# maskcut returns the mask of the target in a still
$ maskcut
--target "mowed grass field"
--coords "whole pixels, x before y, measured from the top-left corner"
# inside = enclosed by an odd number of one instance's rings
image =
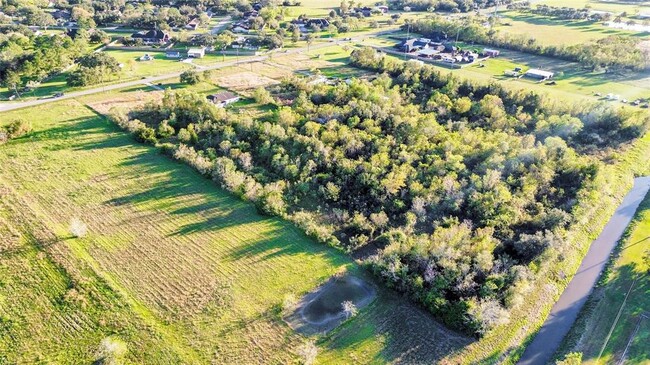
[[[3,122],[19,116],[34,123],[34,133],[0,147],[0,246],[3,252],[0,256],[0,357],[10,363],[90,363],[102,338],[114,336],[126,341],[130,363],[283,363],[295,361],[294,350],[303,340],[279,320],[277,309],[287,294],[300,295],[312,289],[338,271],[352,265],[348,258],[306,238],[295,228],[279,220],[258,215],[253,207],[232,197],[188,167],[158,154],[153,148],[138,145],[116,127],[73,100],[3,116]],[[77,216],[88,225],[88,235],[78,240],[68,233],[69,220]]]
[[[588,5],[592,10],[612,12],[616,14],[619,14],[623,12],[627,12],[631,15],[637,12],[646,12],[650,10],[650,1],[636,1],[600,0],[541,0],[535,4],[543,4],[551,6],[577,8],[583,8]]]
[[[159,153],[155,148],[140,145],[107,120],[79,102],[71,100],[2,115],[2,124],[18,117],[32,121],[34,131],[0,147],[0,288],[0,362],[24,364],[41,363],[74,364],[96,361],[101,342],[107,338],[125,343],[127,363],[239,364],[276,363],[299,363],[296,349],[305,341],[282,321],[280,309],[287,295],[300,297],[343,269],[361,276],[367,275],[346,256],[307,238],[296,228],[280,220],[258,215],[254,207],[233,197],[187,166]],[[324,337],[318,337],[319,363],[365,363],[462,362],[471,339],[451,332],[433,320],[429,314],[391,292],[378,288],[378,298],[356,317]],[[69,221],[76,216],[88,225],[88,234],[80,239],[70,236]]]
[[[499,14],[503,17],[500,20],[501,25],[494,28],[503,33],[526,36],[534,38],[541,44],[549,46],[554,45],[571,45],[583,43],[603,38],[614,35],[622,35],[638,37],[644,39],[650,38],[650,33],[646,32],[638,32],[628,31],[607,27],[600,22],[563,20],[532,14],[510,11]]]
[[[627,364],[650,364],[650,354],[647,347],[650,342],[650,282],[650,268],[643,258],[650,249],[650,193],[640,207],[625,239],[620,242],[620,250],[618,258],[613,262],[607,278],[601,287],[597,288],[580,316],[576,326],[572,330],[568,338],[570,346],[564,347],[563,352],[577,351],[584,353],[583,360],[585,364],[617,364],[623,362]]]

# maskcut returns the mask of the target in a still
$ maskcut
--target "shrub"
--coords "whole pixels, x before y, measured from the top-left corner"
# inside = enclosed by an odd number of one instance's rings
[[[173,127],[169,125],[168,121],[166,120],[159,124],[159,125],[157,129],[157,134],[159,138],[167,138],[175,134],[175,131]]]
[[[144,143],[155,144],[157,143],[156,133],[153,128],[147,127],[142,127],[137,130],[134,134],[135,138],[140,142]]]
[[[309,365],[314,364],[316,358],[318,353],[318,348],[316,345],[314,340],[309,340],[299,347],[297,351],[304,365]]]
[[[79,218],[75,217],[70,221],[70,225],[69,230],[73,237],[80,238],[86,236],[87,232],[87,225],[82,221]]]
[[[200,74],[194,71],[190,70],[181,73],[180,77],[180,81],[187,84],[192,85],[198,84],[201,80],[201,78]]]
[[[350,318],[355,316],[358,314],[358,310],[355,304],[351,301],[344,301],[341,305],[346,318]]]
[[[92,364],[113,365],[119,365],[124,363],[124,359],[128,350],[126,344],[121,340],[117,338],[113,337],[105,337],[101,342],[97,352],[97,356],[96,361]]]
[[[32,131],[32,127],[30,123],[22,119],[16,119],[11,122],[5,127],[6,135],[6,139],[12,139],[17,138],[26,134]]]
[[[477,334],[482,335],[495,327],[509,322],[509,312],[505,309],[494,299],[483,299],[477,302],[472,301],[468,310],[468,314]]]
[[[580,365],[582,362],[582,353],[578,352],[574,352],[566,355],[564,359],[556,362],[556,365]]]

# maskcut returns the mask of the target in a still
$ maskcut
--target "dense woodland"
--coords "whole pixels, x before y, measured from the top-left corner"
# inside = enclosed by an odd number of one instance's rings
[[[447,20],[439,16],[433,16],[425,20],[420,20],[403,26],[413,32],[419,33],[434,39],[444,35],[456,37],[463,41],[493,46],[540,55],[554,57],[579,62],[583,65],[594,70],[599,69],[612,70],[623,69],[644,70],[650,68],[650,54],[648,50],[639,47],[640,40],[635,37],[615,35],[589,42],[567,46],[557,45],[545,46],[534,39],[524,35],[515,35],[495,30],[491,27],[486,29],[481,18],[467,18],[462,21]]]
[[[480,85],[441,74],[429,66],[391,60],[367,48],[353,52],[353,64],[381,73],[371,81],[356,79],[331,85],[315,85],[298,78],[289,79],[269,91],[261,89],[254,94],[258,102],[272,104],[292,99],[291,106],[278,106],[256,118],[215,107],[198,94],[168,91],[160,104],[152,104],[135,111],[114,111],[113,120],[132,131],[140,141],[155,143],[217,181],[228,190],[256,204],[262,212],[289,218],[315,238],[364,258],[375,273],[392,288],[410,295],[451,327],[479,335],[508,320],[508,310],[521,304],[537,267],[551,256],[563,254],[565,232],[572,222],[572,208],[588,193],[601,163],[612,152],[645,132],[650,122],[649,116],[640,112],[589,105],[570,107],[555,105],[536,94],[509,92],[497,84]]]

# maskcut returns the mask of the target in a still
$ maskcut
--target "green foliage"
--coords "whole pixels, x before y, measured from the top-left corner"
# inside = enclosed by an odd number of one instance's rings
[[[70,37],[64,35],[46,36],[35,36],[33,32],[27,30],[24,35],[11,31],[10,36],[0,39],[0,52],[2,56],[0,60],[0,83],[15,90],[31,80],[39,81],[44,79],[49,75],[62,71],[66,67],[72,64],[74,60],[87,51],[87,41],[80,36],[73,41]]]
[[[201,80],[201,76],[198,72],[191,70],[189,70],[182,73],[181,73],[180,77],[180,81],[187,84],[192,85],[198,84]]]
[[[109,80],[112,75],[116,74],[120,71],[119,62],[112,56],[102,52],[98,52],[83,56],[78,61],[79,67],[68,75],[67,82],[68,86],[85,86],[98,84]]]
[[[12,139],[20,137],[32,131],[32,127],[31,123],[21,118],[17,118],[12,121],[6,126],[3,129],[6,134],[8,139]]]
[[[534,94],[513,93],[494,84],[478,85],[437,73],[433,68],[405,63],[394,63],[366,48],[353,52],[353,63],[395,76],[382,75],[372,82],[357,80],[335,85],[313,85],[298,79],[288,80],[270,91],[295,97],[291,108],[282,107],[256,118],[220,109],[189,93],[167,93],[161,105],[150,105],[131,113],[149,126],[158,127],[167,120],[178,130],[178,140],[193,147],[182,152],[183,158],[239,196],[254,201],[261,212],[290,218],[319,240],[353,251],[363,249],[377,253],[368,261],[376,274],[390,286],[420,302],[450,326],[480,336],[508,321],[508,310],[517,307],[531,288],[529,284],[542,258],[563,251],[566,229],[576,220],[572,213],[582,197],[590,195],[604,148],[614,148],[635,138],[649,125],[648,115],[587,107],[563,109]],[[257,89],[258,102],[273,98],[269,90]]]
[[[578,365],[582,364],[582,353],[577,352],[573,352],[566,355],[564,359],[556,362],[556,365]]]

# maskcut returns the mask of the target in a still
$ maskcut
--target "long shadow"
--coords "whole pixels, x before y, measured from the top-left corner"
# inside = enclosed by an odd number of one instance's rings
[[[340,354],[364,353],[359,346],[365,343],[381,343],[381,349],[371,358],[365,358],[359,363],[392,363],[415,364],[431,364],[446,363],[442,360],[448,356],[460,351],[465,347],[475,342],[476,340],[454,332],[437,322],[429,312],[415,305],[396,293],[380,287],[377,293],[377,299],[360,311],[357,316],[339,326],[321,340],[321,345]],[[337,359],[339,363],[343,363],[350,358],[346,357]]]
[[[47,129],[34,131],[11,141],[12,144],[20,144],[31,143],[35,141],[60,141],[61,143],[51,146],[45,147],[51,150],[69,149],[78,150],[87,150],[109,148],[124,147],[132,144],[128,139],[119,134],[114,137],[112,135],[121,131],[117,127],[111,124],[103,118],[87,117],[80,117],[66,120],[58,123],[57,126]]]

